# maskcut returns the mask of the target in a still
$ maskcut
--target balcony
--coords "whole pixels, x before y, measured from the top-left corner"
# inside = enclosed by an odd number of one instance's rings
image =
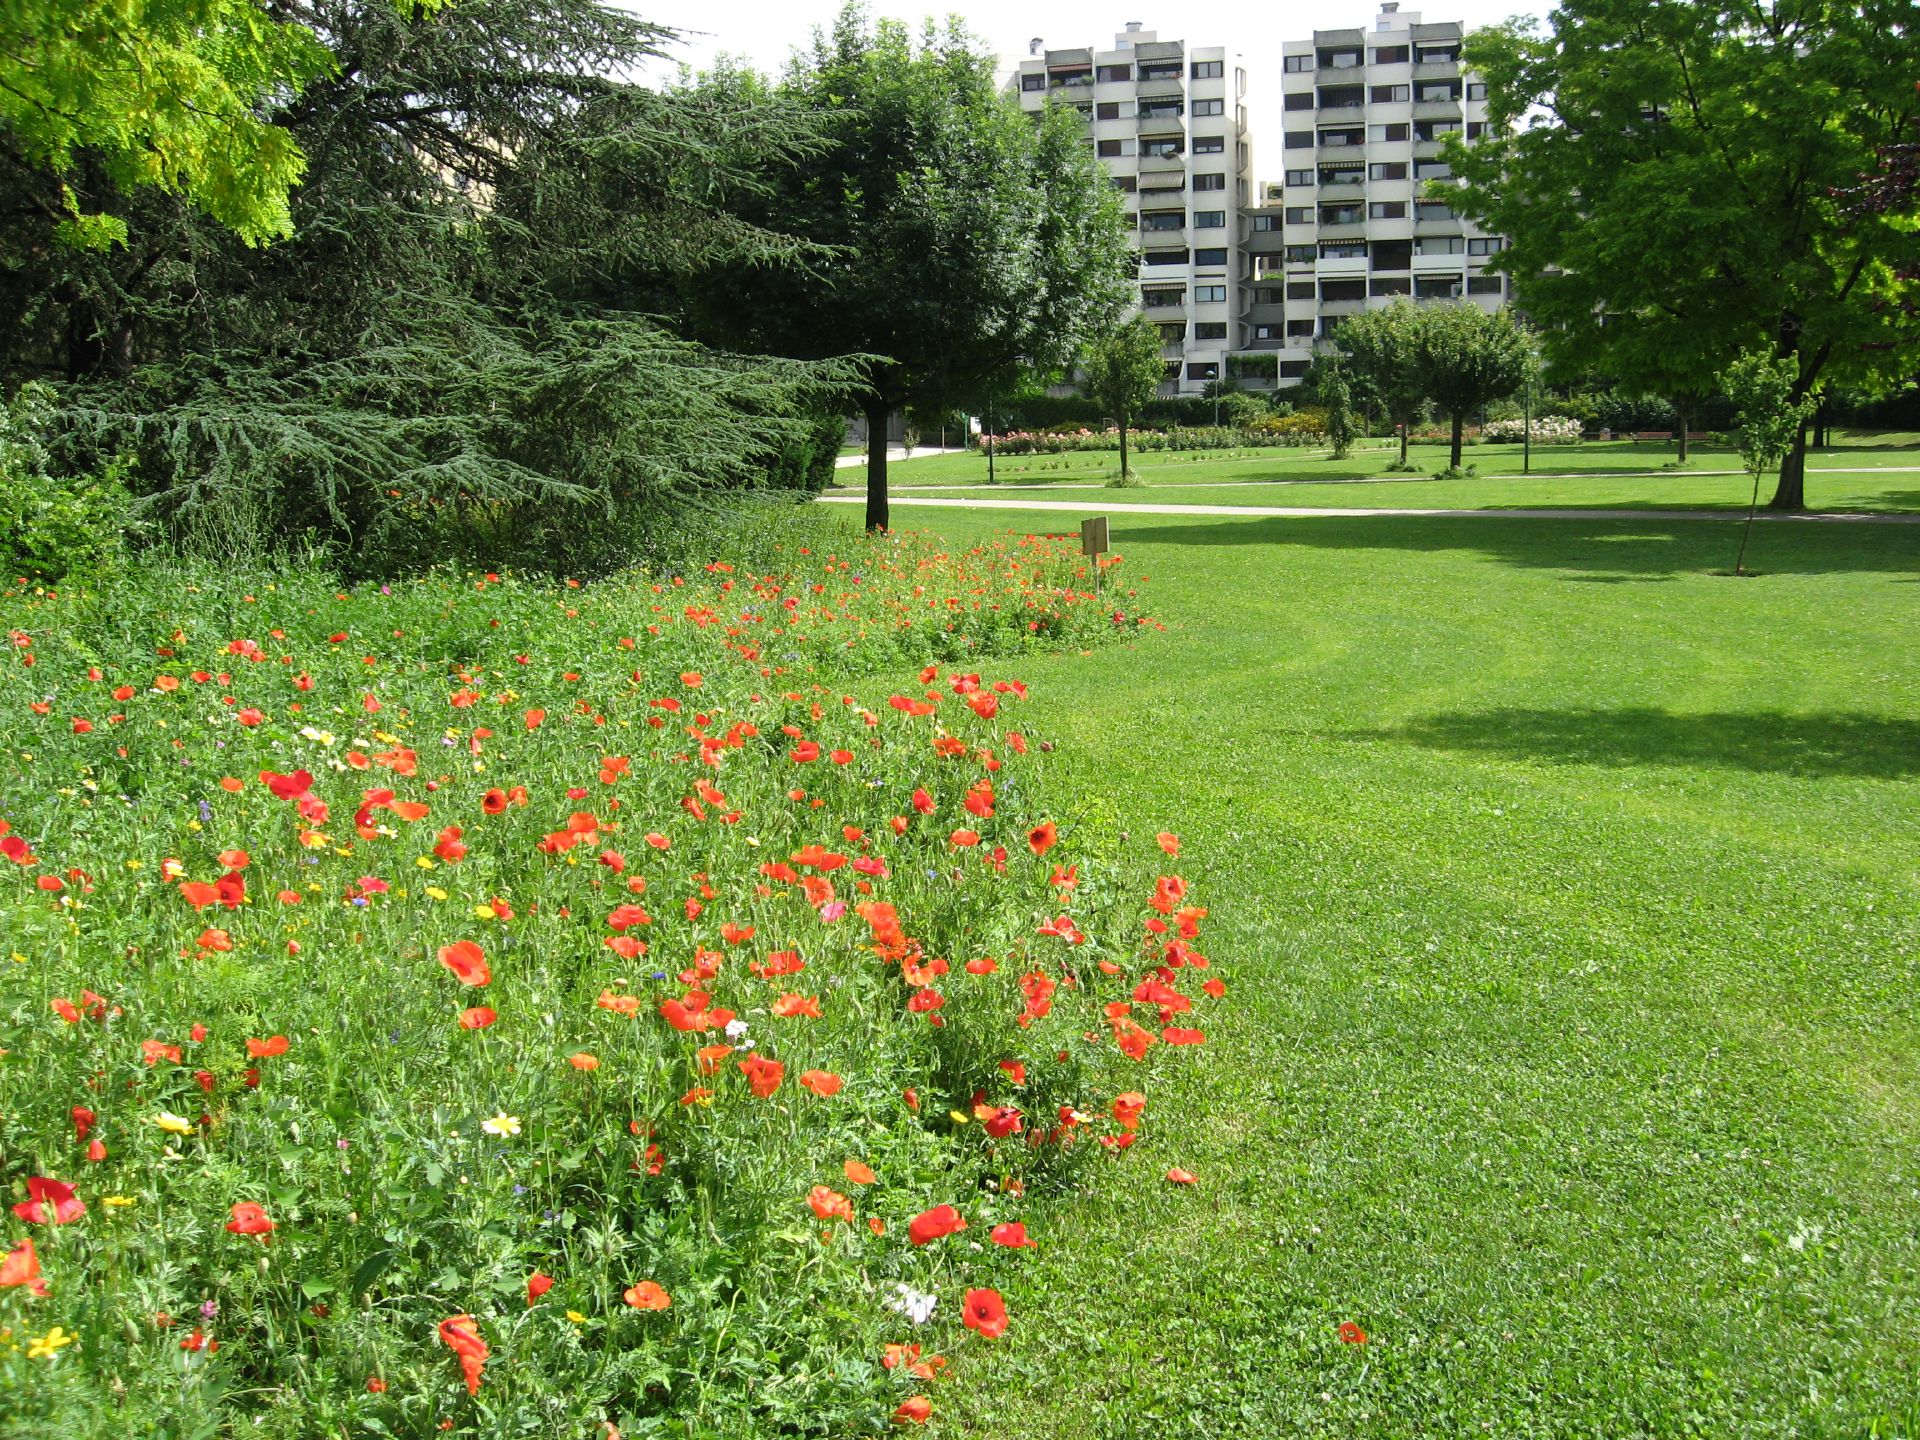
[[[1357,115],[1365,110],[1365,100],[1353,100],[1330,103],[1323,103],[1316,106],[1316,112],[1321,116],[1332,115],[1337,117],[1345,115]]]
[[[1367,233],[1367,223],[1363,217],[1345,221],[1329,222],[1322,221],[1317,232],[1320,239],[1328,242],[1341,240],[1364,239]]]
[[[1337,300],[1321,300],[1318,308],[1320,316],[1344,316],[1362,313],[1366,305],[1364,298]]]
[[[1184,87],[1179,80],[1155,80],[1141,83],[1136,87],[1136,99],[1143,105],[1159,100],[1184,101]]]
[[[1460,102],[1455,100],[1413,102],[1412,116],[1416,120],[1463,120],[1463,114]]]
[[[1156,250],[1165,249],[1186,248],[1188,244],[1188,234],[1185,227],[1171,229],[1142,229],[1139,233],[1139,242],[1143,250],[1149,247]]]
[[[1158,154],[1142,153],[1138,158],[1138,170],[1141,175],[1178,173],[1184,176],[1186,165],[1185,154],[1176,152],[1171,154]]]
[[[1412,78],[1415,83],[1424,80],[1447,80],[1459,78],[1462,66],[1457,61],[1416,61],[1412,68]]]
[[[1142,112],[1136,118],[1136,134],[1183,134],[1185,117],[1179,110],[1160,112]]]
[[[1443,159],[1445,150],[1445,141],[1436,139],[1424,141],[1417,140],[1413,142],[1413,156],[1415,160]]]
[[[1320,198],[1328,200],[1359,199],[1363,197],[1365,189],[1363,182],[1359,180],[1332,182],[1323,181],[1316,191]]]

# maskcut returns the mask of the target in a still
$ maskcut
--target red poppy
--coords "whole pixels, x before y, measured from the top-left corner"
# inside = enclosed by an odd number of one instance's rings
[[[459,1016],[459,1027],[473,1030],[484,1029],[495,1023],[498,1014],[491,1008],[482,1006],[464,1009]]]
[[[0,1258],[0,1288],[26,1285],[35,1295],[45,1295],[46,1289],[41,1273],[34,1242],[30,1239],[24,1239],[13,1249]]]
[[[1044,856],[1057,842],[1057,829],[1054,822],[1049,820],[1029,831],[1027,837],[1029,848],[1035,856]]]
[[[825,1186],[815,1185],[809,1193],[808,1202],[817,1217],[822,1220],[838,1219],[850,1224],[854,1218],[852,1204],[848,1197]]]
[[[290,1041],[286,1035],[275,1035],[264,1040],[250,1038],[246,1041],[249,1058],[270,1058],[284,1055],[289,1049]]]
[[[998,1062],[998,1067],[1008,1076],[1011,1083],[1017,1087],[1025,1086],[1026,1080],[1026,1068],[1021,1061],[1009,1059],[1004,1059]]]
[[[902,1402],[896,1409],[892,1417],[896,1424],[926,1424],[932,1414],[932,1406],[930,1398],[924,1395],[915,1395]]]
[[[985,1338],[996,1338],[1006,1332],[1008,1319],[1003,1299],[996,1290],[989,1288],[973,1288],[966,1292],[963,1303],[963,1325],[977,1331]]]
[[[182,1058],[180,1046],[149,1039],[142,1041],[142,1055],[144,1063],[151,1066],[164,1061],[179,1064]]]
[[[874,1171],[864,1163],[856,1160],[848,1160],[843,1163],[843,1173],[851,1183],[862,1185],[872,1185],[877,1178]]]
[[[552,1288],[555,1282],[552,1277],[536,1272],[529,1277],[526,1287],[527,1305],[531,1307]]]
[[[1026,1233],[1023,1222],[1006,1222],[994,1226],[989,1237],[993,1243],[1009,1248],[1035,1248],[1036,1244]]]
[[[1156,840],[1159,845],[1168,855],[1177,858],[1180,850],[1180,841],[1177,835],[1166,831],[1157,833]]]
[[[1194,1173],[1179,1167],[1172,1167],[1166,1173],[1165,1177],[1167,1181],[1178,1184],[1193,1185],[1197,1184],[1198,1178]]]
[[[1350,1321],[1341,1323],[1338,1329],[1338,1336],[1342,1342],[1358,1345],[1365,1345],[1368,1341],[1368,1335],[1361,1327]]]
[[[588,1052],[578,1052],[568,1057],[568,1063],[577,1070],[584,1071],[596,1071],[600,1064],[599,1058]]]
[[[823,1098],[829,1098],[839,1093],[844,1085],[843,1077],[835,1073],[809,1068],[798,1077],[798,1083],[803,1087]]]
[[[29,1200],[15,1204],[12,1209],[16,1216],[31,1223],[67,1224],[77,1221],[86,1214],[86,1206],[76,1198],[74,1184],[36,1176],[28,1178],[26,1184]]]
[[[490,984],[491,974],[480,945],[470,941],[459,941],[439,948],[438,955],[439,962],[451,971],[462,985],[478,987]]]
[[[75,1128],[75,1137],[77,1142],[84,1142],[97,1121],[97,1114],[85,1106],[74,1106],[71,1111],[71,1118]]]
[[[790,992],[779,995],[771,1006],[772,1014],[781,1018],[821,1018],[818,996],[805,996]]]
[[[498,815],[506,809],[508,804],[508,796],[503,790],[496,788],[488,790],[482,797],[480,806],[487,815]]]
[[[668,1292],[655,1281],[646,1280],[626,1289],[623,1297],[628,1305],[634,1308],[653,1311],[660,1311],[671,1307],[671,1298]]]
[[[784,1076],[784,1063],[769,1060],[755,1053],[739,1063],[739,1069],[747,1076],[751,1092],[757,1098],[768,1099],[778,1090]]]
[[[265,1236],[277,1228],[262,1206],[253,1202],[238,1202],[231,1207],[230,1218],[225,1227],[228,1232],[244,1236]]]
[[[460,1314],[442,1321],[438,1328],[439,1337],[458,1357],[469,1395],[477,1394],[481,1386],[483,1370],[491,1350],[478,1331],[476,1318],[468,1314]]]
[[[951,1204],[942,1204],[919,1214],[910,1222],[909,1237],[912,1244],[922,1246],[934,1240],[967,1229],[966,1221]]]
[[[997,1139],[1021,1132],[1023,1128],[1022,1112],[1014,1106],[1003,1106],[991,1110],[983,1119],[983,1130],[990,1136]]]
[[[1130,1132],[1137,1130],[1146,1102],[1145,1096],[1137,1092],[1124,1092],[1113,1099],[1111,1111],[1117,1123]]]

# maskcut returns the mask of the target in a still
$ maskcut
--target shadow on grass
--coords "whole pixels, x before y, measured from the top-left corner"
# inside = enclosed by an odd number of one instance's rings
[[[1562,763],[1612,766],[1677,765],[1820,777],[1840,776],[1891,779],[1920,775],[1920,721],[1850,713],[1785,714],[1777,712],[1682,714],[1649,707],[1560,711],[1515,708],[1436,714],[1380,730],[1347,733],[1346,738],[1398,742],[1429,748]]]
[[[1616,520],[1425,516],[1211,518],[1203,523],[1133,523],[1146,517],[1114,516],[1115,545],[1255,546],[1411,552],[1466,551],[1514,567],[1566,571],[1569,579],[1653,580],[1732,569],[1742,516],[1710,521],[1660,521],[1656,512],[1644,519]],[[1920,572],[1920,525],[1761,523],[1755,527],[1746,565],[1761,575]]]

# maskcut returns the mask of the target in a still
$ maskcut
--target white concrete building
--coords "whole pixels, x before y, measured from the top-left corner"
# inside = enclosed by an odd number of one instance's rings
[[[1249,302],[1245,210],[1254,198],[1250,192],[1251,159],[1245,110],[1246,74],[1226,47],[1191,47],[1181,40],[1162,41],[1135,22],[1115,37],[1112,48],[1049,49],[1037,38],[1008,83],[1025,110],[1036,111],[1050,101],[1072,105],[1085,118],[1088,140],[1129,202],[1126,206],[1140,256],[1140,306],[1160,326],[1167,371],[1163,394],[1196,394],[1227,373],[1227,356],[1245,345],[1244,313]]]
[[[1460,218],[1444,201],[1426,197],[1430,182],[1449,178],[1442,145],[1453,132],[1474,140],[1486,127],[1486,85],[1459,64],[1463,26],[1457,22],[1427,24],[1387,0],[1371,28],[1315,31],[1310,39],[1284,43],[1279,75],[1262,75],[1261,84],[1278,86],[1277,104],[1261,95],[1262,113],[1280,124],[1279,176],[1263,184],[1262,204],[1249,210],[1250,289],[1245,347],[1278,352],[1279,384],[1295,383],[1305,371],[1318,342],[1329,339],[1343,317],[1408,296],[1417,302],[1469,299],[1491,310],[1506,302],[1505,278],[1484,268],[1504,243]]]

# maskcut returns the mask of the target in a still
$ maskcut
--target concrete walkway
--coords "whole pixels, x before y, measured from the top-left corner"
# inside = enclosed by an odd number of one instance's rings
[[[1117,502],[1071,498],[1045,500],[946,498],[912,495],[892,495],[891,506],[1019,511],[1094,511],[1111,514],[1230,516],[1261,518],[1462,517],[1579,520],[1667,521],[1671,520],[1744,521],[1744,512],[1731,510],[1534,508],[1484,509],[1240,506]],[[1920,514],[1883,514],[1848,512],[1758,512],[1759,520],[1827,524],[1920,524]],[[865,495],[824,495],[819,498],[826,503],[865,505]]]
[[[941,455],[965,453],[960,447],[917,446],[909,457],[902,447],[891,446],[887,452],[889,463]],[[853,455],[842,455],[836,458],[836,468],[864,468],[868,462],[868,457],[864,451]]]

